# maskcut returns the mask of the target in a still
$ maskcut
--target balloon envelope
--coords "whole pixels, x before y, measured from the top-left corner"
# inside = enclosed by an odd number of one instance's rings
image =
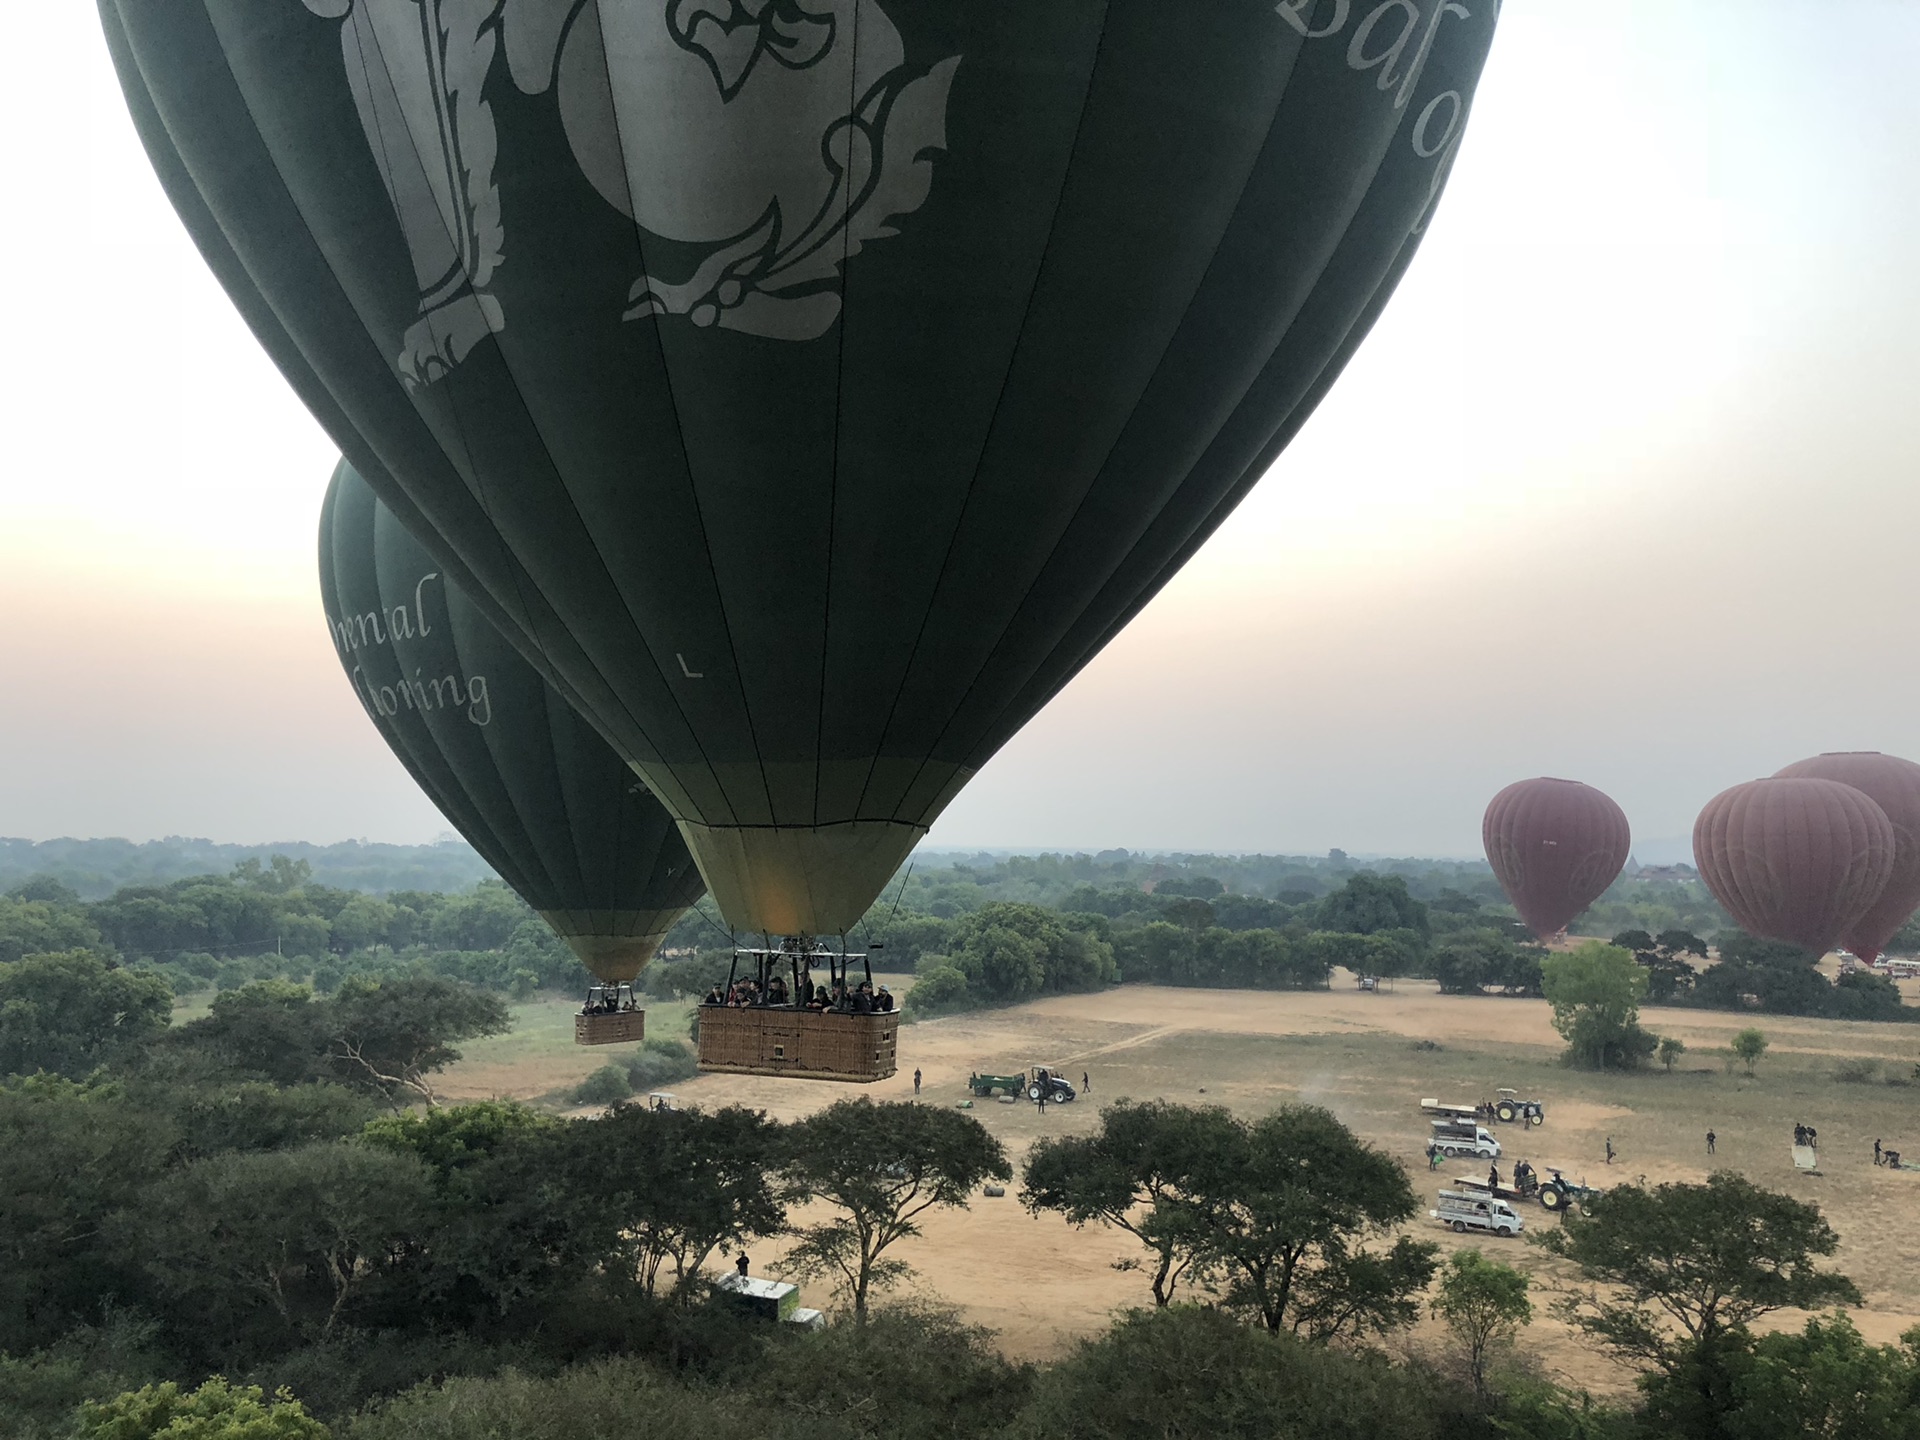
[[[1545,940],[1560,931],[1600,896],[1619,874],[1630,853],[1631,835],[1626,815],[1609,796],[1580,782],[1544,777],[1509,784],[1492,799],[1483,818],[1483,844],[1492,870],[1510,900],[1536,936]]]
[[[1894,833],[1894,859],[1889,879],[1878,900],[1838,937],[1849,951],[1870,963],[1920,906],[1920,764],[1878,752],[1831,752],[1787,766],[1776,773],[1782,777],[1819,778],[1847,784],[1867,795],[1887,816]]]
[[[1838,937],[1871,909],[1886,885],[1894,864],[1895,838],[1891,822],[1877,804],[1852,786],[1828,779],[1774,777],[1734,786],[1708,801],[1695,822],[1692,847],[1704,882],[1740,927],[1748,933],[1799,945],[1818,956],[1830,950]]]
[[[1499,8],[1493,0],[1259,4],[1078,0],[1005,7],[938,0],[822,0],[803,6],[444,0],[99,0],[121,82],[163,184],[249,324],[372,485],[642,776],[678,819],[725,914],[742,928],[829,933],[851,925],[958,789],[1193,553],[1298,429],[1365,335],[1410,260],[1454,158]]]
[[[700,878],[674,822],[621,759],[499,634],[344,461],[328,489],[320,529],[320,581],[331,635],[357,697],[394,753],[450,822],[602,980],[631,980],[643,967],[668,929],[704,891]]]

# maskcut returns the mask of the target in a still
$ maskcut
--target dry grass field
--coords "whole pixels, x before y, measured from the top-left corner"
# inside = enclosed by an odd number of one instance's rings
[[[970,1070],[1006,1073],[1037,1062],[1092,1077],[1091,1094],[1038,1115],[1032,1106],[979,1102],[972,1113],[1004,1141],[1016,1164],[1039,1135],[1091,1130],[1101,1103],[1121,1096],[1222,1104],[1249,1116],[1290,1101],[1319,1103],[1406,1163],[1418,1192],[1430,1202],[1436,1183],[1421,1155],[1426,1125],[1416,1106],[1423,1094],[1473,1101],[1509,1085],[1546,1102],[1544,1128],[1499,1127],[1504,1173],[1518,1157],[1559,1165],[1595,1184],[1704,1178],[1709,1169],[1703,1135],[1718,1132],[1717,1164],[1819,1204],[1844,1239],[1837,1263],[1860,1284],[1868,1304],[1855,1318],[1868,1337],[1888,1341],[1920,1320],[1920,1173],[1877,1169],[1869,1162],[1875,1137],[1920,1160],[1920,1084],[1897,1085],[1920,1059],[1920,1027],[1654,1009],[1642,1012],[1648,1029],[1682,1038],[1689,1050],[1675,1071],[1595,1075],[1564,1069],[1544,1001],[1439,996],[1429,982],[1401,981],[1392,992],[1361,994],[1339,975],[1332,990],[1297,994],[1128,987],[916,1024],[901,1033],[902,1074],[863,1091],[828,1083],[707,1075],[676,1086],[682,1105],[747,1104],[790,1119],[850,1094],[910,1098],[914,1066],[924,1071],[924,1103],[960,1103]],[[1011,1354],[1048,1357],[1122,1307],[1148,1301],[1144,1280],[1112,1266],[1134,1252],[1127,1236],[1026,1215],[1012,1195],[927,1218],[924,1236],[900,1249],[920,1273],[914,1284],[997,1330]],[[572,1046],[572,1001],[518,1006],[515,1033],[471,1045],[442,1087],[451,1098],[549,1095],[604,1063],[605,1054]],[[1527,1346],[1549,1372],[1596,1390],[1618,1390],[1631,1379],[1542,1314]],[[1522,1241],[1472,1242],[1534,1273],[1545,1291],[1568,1282],[1564,1269]],[[1727,1038],[1750,1023],[1766,1031],[1772,1046],[1752,1077],[1724,1063]],[[1791,1127],[1799,1120],[1819,1128],[1823,1174],[1801,1175],[1791,1167]],[[685,1035],[685,1008],[650,1008],[648,1033]],[[1871,1080],[1841,1080],[1851,1062],[1877,1061]],[[1531,1228],[1559,1222],[1531,1206],[1522,1212]],[[1456,1239],[1422,1219],[1414,1228],[1450,1245]],[[754,1256],[756,1271],[778,1268],[773,1251]],[[1608,1136],[1619,1154],[1613,1167],[1603,1163]]]

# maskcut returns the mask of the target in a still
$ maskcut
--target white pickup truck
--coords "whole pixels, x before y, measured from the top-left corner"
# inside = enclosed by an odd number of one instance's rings
[[[1488,1159],[1498,1158],[1502,1152],[1501,1145],[1485,1127],[1469,1122],[1438,1120],[1431,1122],[1431,1144],[1443,1157],[1472,1156]]]
[[[1524,1227],[1521,1217],[1507,1202],[1482,1192],[1441,1190],[1439,1194],[1437,1207],[1429,1212],[1431,1217],[1448,1226],[1457,1233],[1479,1231],[1505,1236],[1519,1235]]]

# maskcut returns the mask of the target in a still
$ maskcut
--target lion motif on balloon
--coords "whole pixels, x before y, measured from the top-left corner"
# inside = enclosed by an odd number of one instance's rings
[[[413,261],[420,302],[395,364],[409,386],[432,383],[509,320],[490,285],[509,248],[494,169],[499,144],[488,86],[501,55],[513,85],[528,96],[553,93],[572,154],[598,195],[636,225],[640,270],[626,297],[623,318],[682,317],[694,325],[789,341],[817,339],[839,316],[842,266],[866,245],[894,234],[894,220],[918,210],[932,190],[934,153],[945,149],[946,106],[959,55],[920,70],[906,63],[901,34],[874,0],[675,0],[604,5],[595,0],[300,0],[314,15],[338,21],[347,83]],[[663,276],[648,265],[652,238],[698,246],[691,273]]]

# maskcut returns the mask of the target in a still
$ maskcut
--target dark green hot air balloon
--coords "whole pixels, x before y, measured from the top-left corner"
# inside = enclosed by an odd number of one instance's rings
[[[344,461],[330,484],[322,513],[319,554],[322,594],[332,638],[357,696],[393,752],[449,821],[603,981],[632,981],[648,961],[667,930],[703,894],[703,884],[672,819],[619,757],[501,636]]]
[[[844,932],[964,783],[1155,594],[1274,460],[1355,351],[1405,270],[1455,157],[1499,8],[1493,0],[253,0],[100,0],[133,115],[183,218],[262,341],[370,482],[673,811],[726,918],[742,930]]]

